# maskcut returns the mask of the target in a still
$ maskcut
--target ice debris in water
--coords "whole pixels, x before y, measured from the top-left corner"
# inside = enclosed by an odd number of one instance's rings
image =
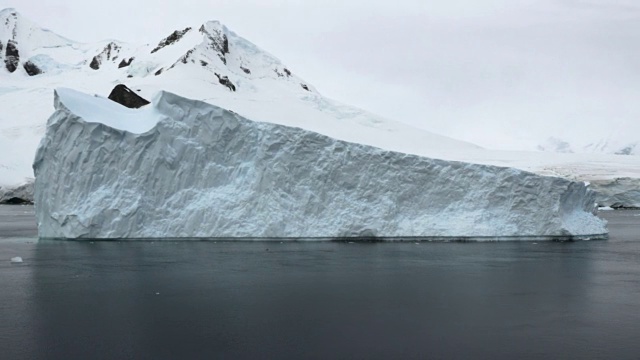
[[[23,259],[20,257],[15,257],[11,258],[11,263],[23,263]]]

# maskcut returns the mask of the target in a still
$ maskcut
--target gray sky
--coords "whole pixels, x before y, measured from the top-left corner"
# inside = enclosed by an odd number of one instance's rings
[[[0,0],[0,8],[13,7],[42,26],[74,40],[90,42],[111,38],[132,42],[155,42],[175,29],[217,19],[234,31],[280,58],[296,73],[314,85],[326,96],[428,129],[500,148],[521,145],[528,138],[543,138],[552,133],[569,139],[584,134],[607,134],[621,132],[640,121],[640,5],[634,0],[403,0],[388,1],[364,0],[184,0],[180,1],[88,0]],[[500,134],[506,129],[512,136],[506,139]]]

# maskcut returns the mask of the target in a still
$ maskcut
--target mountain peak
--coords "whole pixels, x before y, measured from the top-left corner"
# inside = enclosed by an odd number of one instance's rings
[[[23,17],[13,8],[8,8],[0,11],[0,41],[16,40],[18,33],[18,26],[19,20]]]
[[[9,40],[13,40],[19,44],[23,45],[24,49],[29,48],[37,48],[43,46],[56,46],[67,45],[74,42],[39,26],[27,18],[23,16],[14,8],[6,8],[0,11],[0,41],[5,43]]]
[[[211,27],[215,27],[222,28],[226,31],[228,31],[227,27],[220,21],[215,19],[207,21],[202,25],[204,26]]]
[[[174,30],[156,43],[141,45],[130,44],[118,41],[105,41],[89,44],[84,44],[69,40],[41,27],[22,16],[13,8],[0,10],[0,71],[4,68],[10,73],[25,73],[31,76],[47,73],[86,71],[112,72],[124,79],[163,75],[168,72],[173,73],[170,77],[195,76],[216,85],[220,85],[232,92],[243,91],[254,92],[265,81],[274,81],[299,93],[316,92],[311,86],[298,77],[277,58],[231,31],[219,20],[210,20],[198,25]]]

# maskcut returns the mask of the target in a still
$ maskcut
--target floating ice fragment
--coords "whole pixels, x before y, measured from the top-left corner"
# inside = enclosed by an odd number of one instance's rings
[[[613,208],[609,206],[604,206],[606,207],[599,207],[598,210],[601,211],[609,211],[614,210]]]
[[[20,257],[14,257],[12,258],[11,259],[11,263],[22,263],[23,261],[24,260]]]

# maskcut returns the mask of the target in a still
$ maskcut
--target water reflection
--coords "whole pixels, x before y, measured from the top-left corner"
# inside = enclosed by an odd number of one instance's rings
[[[635,324],[640,318],[636,312],[606,306],[625,302],[630,306],[640,306],[637,293],[619,290],[624,287],[608,269],[607,251],[616,242],[532,243],[472,243],[386,244],[311,243],[115,242],[72,242],[40,241],[33,253],[34,323],[37,330],[34,345],[40,358],[93,358],[97,354],[119,358],[262,358],[266,357],[315,358],[351,357],[384,358],[497,356],[506,355],[530,358],[553,354],[589,355],[593,351],[615,351],[619,358],[640,351],[637,343],[630,341],[615,350],[607,344],[620,342],[620,334],[640,335]],[[638,242],[630,242],[630,251],[640,254]],[[640,275],[638,266],[627,269],[628,274]],[[615,299],[619,292],[625,299]],[[612,296],[604,299],[603,291]]]

